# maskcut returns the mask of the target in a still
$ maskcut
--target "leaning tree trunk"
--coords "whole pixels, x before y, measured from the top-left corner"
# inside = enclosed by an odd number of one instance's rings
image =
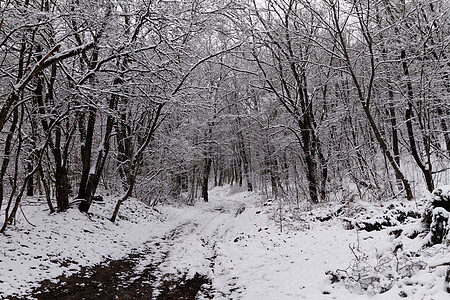
[[[369,76],[367,86],[363,87],[354,67],[354,62],[351,57],[347,47],[348,41],[344,33],[344,28],[342,27],[339,15],[338,7],[335,3],[331,3],[329,7],[331,11],[334,29],[333,34],[337,35],[337,41],[339,44],[345,65],[352,79],[354,85],[361,105],[371,128],[380,147],[394,170],[396,177],[401,180],[408,200],[412,200],[413,196],[409,182],[402,172],[394,157],[388,147],[374,119],[370,110],[370,105],[372,98],[373,87],[375,79],[376,65],[373,47],[374,43],[369,28],[364,26],[366,20],[364,20],[364,14],[360,13],[358,15],[359,23],[361,32],[369,52]]]
[[[384,154],[390,163],[394,170],[396,176],[402,183],[405,190],[406,196],[408,200],[412,200],[413,196],[411,188],[409,182],[402,172],[400,168],[397,164],[394,157],[389,150],[386,143],[383,138],[374,120],[370,111],[369,107],[363,104],[364,111],[371,127],[380,146]]]
[[[129,157],[130,164],[128,178],[128,188],[126,194],[122,198],[117,201],[115,209],[111,218],[111,222],[115,222],[121,205],[131,196],[135,185],[137,176],[139,172],[143,158],[143,154],[150,142],[153,138],[154,134],[160,123],[161,113],[165,103],[159,103],[157,107],[152,115],[147,127],[145,131],[145,136],[137,138],[139,144],[137,146],[137,150],[133,157]]]
[[[10,160],[11,151],[12,139],[15,133],[17,124],[18,122],[18,116],[19,116],[17,108],[13,111],[13,119],[5,142],[4,149],[4,155],[2,165],[0,172],[0,208],[1,210],[3,200],[4,190],[4,183],[3,185],[4,180],[3,180],[7,170]]]
[[[117,218],[119,210],[121,206],[132,194],[133,189],[135,184],[136,179],[135,175],[131,180],[130,184],[126,193],[116,204],[114,211],[110,220],[110,221],[114,223]]]
[[[38,167],[37,174],[37,178],[41,178],[40,179],[44,188],[45,195],[47,204],[51,213],[55,212],[55,210],[51,201],[50,190],[49,184],[45,178],[44,172],[42,166],[40,162]]]
[[[434,184],[432,174],[432,166],[429,162],[428,165],[425,165],[420,157],[416,144],[413,128],[412,120],[413,116],[413,95],[412,84],[409,77],[409,73],[408,66],[406,62],[406,54],[405,50],[401,50],[401,55],[403,71],[403,75],[407,77],[407,84],[408,105],[406,109],[405,115],[407,130],[412,156],[424,175],[428,191],[431,192],[434,190]],[[427,145],[424,146],[427,147]]]

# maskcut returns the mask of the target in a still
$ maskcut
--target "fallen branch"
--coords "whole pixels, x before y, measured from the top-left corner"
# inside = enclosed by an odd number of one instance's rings
[[[441,266],[450,266],[450,262],[446,262],[444,263],[432,266],[429,266],[429,270],[431,270]]]
[[[19,205],[21,211],[27,223],[33,227],[36,227],[36,225],[32,224],[27,218],[23,210],[21,205]]]

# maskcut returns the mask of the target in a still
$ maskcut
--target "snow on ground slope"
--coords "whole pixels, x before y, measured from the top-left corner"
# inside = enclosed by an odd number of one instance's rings
[[[45,210],[45,206],[29,200],[23,207],[25,216],[38,227],[32,227],[20,217],[16,226],[10,227],[5,236],[0,236],[0,298],[12,294],[27,294],[39,281],[75,272],[82,266],[97,264],[109,259],[118,259],[132,252],[143,252],[142,258],[135,271],[140,273],[152,262],[159,261],[154,274],[162,285],[165,278],[194,277],[197,272],[211,279],[207,293],[197,295],[200,300],[212,296],[216,299],[287,299],[399,299],[405,295],[410,299],[448,299],[448,294],[444,292],[443,268],[435,268],[431,273],[425,268],[412,277],[395,279],[396,284],[386,293],[371,296],[341,282],[332,285],[326,272],[345,269],[358,257],[364,264],[376,266],[382,253],[389,252],[395,241],[386,230],[368,232],[344,229],[345,223],[337,217],[321,223],[313,216],[315,212],[300,212],[302,217],[291,220],[282,227],[273,217],[277,203],[267,203],[258,195],[245,192],[231,193],[229,187],[212,189],[209,203],[199,201],[193,206],[172,207],[168,206],[159,207],[157,212],[135,200],[127,201],[120,213],[121,217],[115,225],[106,220],[113,207],[112,201],[107,201],[106,207],[94,205],[90,218],[73,208],[67,212],[50,215]],[[448,250],[436,247],[422,256],[428,266],[437,265],[449,259]],[[421,247],[416,240],[404,239],[404,248]],[[151,246],[155,251],[143,251]]]
[[[133,199],[124,204],[119,215],[124,217],[120,218],[116,224],[111,223],[108,219],[112,212],[114,203],[110,199],[105,207],[93,203],[89,217],[74,208],[62,213],[49,214],[46,204],[36,199],[25,199],[22,206],[25,215],[31,224],[36,224],[35,228],[24,220],[23,214],[18,215],[16,225],[8,227],[5,234],[0,234],[0,298],[9,295],[25,295],[42,280],[55,278],[63,274],[67,276],[79,270],[81,266],[90,266],[110,260],[119,259],[133,251],[139,251],[145,241],[164,235],[174,227],[180,221],[145,207],[142,203]]]
[[[264,209],[261,202],[254,196],[246,200],[246,209],[239,215],[230,217],[225,224],[219,227],[215,236],[217,243],[215,248],[217,256],[213,270],[213,287],[215,291],[215,298],[220,299],[317,299],[338,297],[342,299],[346,298],[348,293],[345,289],[333,293],[333,289],[329,284],[324,272],[346,266],[351,258],[349,244],[357,242],[357,232],[345,230],[341,225],[324,223],[308,224],[309,229],[303,231],[293,230],[281,232],[280,227],[270,218],[269,209]],[[236,201],[243,198],[246,193],[229,196],[228,199]],[[377,237],[371,237],[366,246],[370,246]],[[222,197],[212,197],[213,201]],[[360,239],[367,239],[363,234]]]

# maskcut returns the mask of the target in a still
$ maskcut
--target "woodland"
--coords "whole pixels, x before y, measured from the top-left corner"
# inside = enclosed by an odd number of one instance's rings
[[[40,194],[51,212],[64,212],[72,205],[87,213],[94,202],[107,195],[115,199],[115,209],[110,219],[114,222],[123,203],[133,196],[151,206],[175,200],[190,204],[196,199],[208,200],[208,189],[226,184],[242,186],[246,190],[259,192],[270,198],[285,198],[298,206],[303,203],[349,202],[359,199],[374,201],[393,198],[413,200],[448,182],[450,155],[450,2],[445,0],[316,0],[173,0],[54,0],[0,0],[0,141],[0,207],[3,214],[0,231],[4,232],[18,215],[22,198]]]

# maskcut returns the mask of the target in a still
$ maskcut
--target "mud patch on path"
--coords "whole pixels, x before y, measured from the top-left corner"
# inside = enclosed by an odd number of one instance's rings
[[[209,285],[210,287],[212,281],[205,276],[198,273],[196,273],[192,279],[186,279],[186,275],[178,279],[170,280],[165,280],[160,288],[161,290],[160,294],[155,298],[158,300],[168,300],[191,299],[195,299],[198,294],[201,293],[204,299],[214,299],[210,294]]]
[[[87,267],[81,267],[80,271],[69,276],[62,275],[53,280],[43,280],[29,295],[18,297],[9,297],[8,300],[20,300],[31,299],[46,300],[50,299],[75,300],[87,299],[92,300],[121,300],[138,299],[161,300],[192,300],[201,295],[203,299],[212,299],[211,281],[207,276],[197,273],[191,278],[187,278],[186,274],[181,273],[175,274],[162,274],[159,266],[165,262],[178,238],[187,232],[194,230],[196,224],[187,222],[176,227],[159,240],[146,242],[143,250],[131,254],[119,260],[110,260],[98,265]],[[72,262],[59,262],[62,266],[76,263]]]
[[[156,274],[158,273],[156,267],[150,265],[138,273],[133,270],[139,262],[141,254],[133,254],[121,260],[110,261],[106,263],[89,268],[83,267],[79,272],[68,277],[62,276],[58,277],[56,281],[44,280],[39,287],[34,290],[29,296],[17,298],[11,297],[11,300],[21,300],[33,298],[40,300],[54,299],[73,300],[87,299],[118,300],[141,299],[149,299],[166,300],[179,299],[193,300],[199,292],[206,298],[213,299],[208,296],[209,292],[205,286],[210,285],[210,281],[206,276],[196,273],[194,277],[187,279],[185,275],[175,279],[167,277],[158,281]]]
[[[87,299],[92,300],[114,300],[149,299],[162,300],[183,299],[188,300],[195,299],[197,294],[201,294],[205,299],[213,299],[209,296],[210,292],[211,280],[205,276],[197,273],[191,278],[187,278],[185,274],[162,274],[158,267],[168,257],[168,252],[161,252],[162,249],[158,249],[159,243],[148,243],[153,245],[138,253],[133,253],[120,260],[110,260],[98,265],[90,267],[83,267],[76,273],[67,277],[63,275],[58,277],[54,280],[45,280],[26,297],[9,297],[8,300],[20,300],[31,299],[46,300],[50,299],[75,300]],[[181,232],[186,223],[174,229],[166,236],[161,239],[170,244]],[[140,261],[147,261],[151,257],[151,264],[139,267]]]
[[[155,280],[153,273],[154,269],[150,266],[137,274],[133,271],[140,258],[139,254],[133,254],[121,260],[109,261],[103,264],[87,268],[83,267],[79,272],[68,277],[62,276],[58,277],[56,281],[44,280],[38,288],[34,290],[30,296],[39,300],[50,299],[135,299],[151,299],[155,288],[152,284]]]

